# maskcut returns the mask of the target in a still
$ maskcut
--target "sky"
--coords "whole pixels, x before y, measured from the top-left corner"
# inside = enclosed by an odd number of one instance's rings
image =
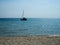
[[[25,17],[30,18],[60,18],[60,0],[0,0],[0,18],[20,18],[22,15],[23,9],[24,11],[24,13]]]

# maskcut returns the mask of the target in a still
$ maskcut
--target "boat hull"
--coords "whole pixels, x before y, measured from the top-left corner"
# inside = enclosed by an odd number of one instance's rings
[[[28,19],[24,18],[21,18],[21,21],[26,21]]]

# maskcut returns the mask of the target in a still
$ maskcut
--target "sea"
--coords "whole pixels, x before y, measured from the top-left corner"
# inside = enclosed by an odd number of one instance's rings
[[[33,35],[60,35],[60,19],[48,18],[27,18],[27,21],[21,21],[20,18],[0,18],[0,36],[24,36],[28,35],[26,36]]]

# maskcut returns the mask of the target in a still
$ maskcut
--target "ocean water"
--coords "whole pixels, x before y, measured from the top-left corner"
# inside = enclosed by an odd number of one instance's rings
[[[21,21],[20,18],[0,18],[0,36],[18,36],[31,35],[60,35],[60,19],[54,19],[40,18],[28,18],[27,21]]]

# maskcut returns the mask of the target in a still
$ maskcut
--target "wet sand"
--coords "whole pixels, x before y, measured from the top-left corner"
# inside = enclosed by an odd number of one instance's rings
[[[17,36],[19,37],[0,37],[0,45],[60,45],[60,36],[19,36],[21,37]]]

